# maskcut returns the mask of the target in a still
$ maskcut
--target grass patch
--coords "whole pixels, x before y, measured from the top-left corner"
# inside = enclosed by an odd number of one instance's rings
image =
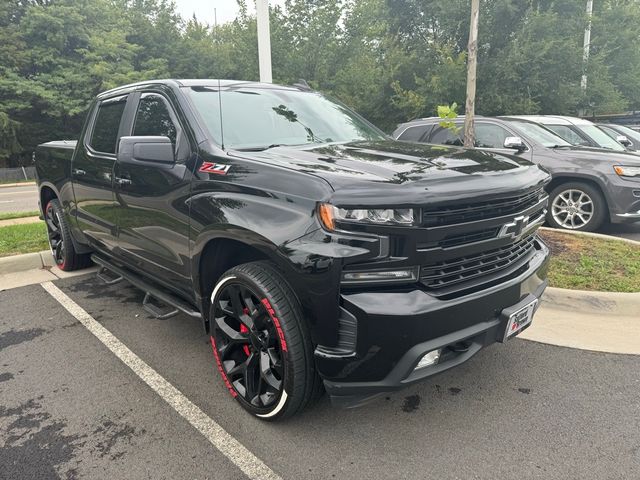
[[[37,216],[41,213],[38,211],[28,211],[24,212],[0,212],[0,220],[14,219],[19,218],[23,218],[28,217]]]
[[[562,288],[595,291],[618,292],[640,292],[640,247],[632,244],[615,240],[608,240],[553,231],[539,231],[540,235],[550,248],[552,253],[549,271],[549,280],[551,286]]]
[[[0,257],[25,253],[35,252],[45,250],[49,247],[46,227],[44,222],[33,223],[0,227]]]

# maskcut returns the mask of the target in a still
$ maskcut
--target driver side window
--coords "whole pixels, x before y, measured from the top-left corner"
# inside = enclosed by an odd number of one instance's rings
[[[169,138],[175,148],[177,137],[177,130],[169,111],[169,107],[165,100],[160,95],[149,93],[145,93],[141,97],[136,114],[132,135],[137,136],[165,136]]]
[[[475,146],[479,148],[504,148],[505,139],[513,135],[501,126],[495,124],[481,123],[477,123],[475,127]]]

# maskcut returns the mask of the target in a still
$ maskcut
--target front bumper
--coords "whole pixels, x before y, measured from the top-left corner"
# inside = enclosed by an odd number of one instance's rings
[[[465,362],[484,347],[503,339],[507,318],[503,311],[541,297],[547,285],[546,274],[548,263],[549,249],[537,239],[537,249],[524,272],[504,282],[462,297],[445,300],[436,298],[422,290],[361,292],[341,295],[343,314],[353,319],[357,326],[355,349],[350,353],[336,353],[320,348],[316,349],[316,363],[333,404],[345,407],[357,406],[381,394],[402,388]],[[435,365],[417,370],[415,368],[421,357],[428,352],[442,348],[441,360]]]
[[[609,181],[608,196],[607,200],[609,204],[610,212],[610,221],[613,223],[624,223],[640,221],[640,180],[634,179],[622,178],[616,175],[611,175]]]

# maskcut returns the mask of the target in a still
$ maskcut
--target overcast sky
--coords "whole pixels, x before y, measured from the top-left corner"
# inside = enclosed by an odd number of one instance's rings
[[[217,14],[218,23],[224,23],[235,19],[238,12],[238,7],[235,0],[174,0],[177,6],[177,9],[183,18],[188,19],[195,13],[197,19],[212,25],[214,24],[214,8]],[[255,6],[254,1],[250,0],[247,3],[251,11],[255,11]],[[271,5],[279,4],[283,5],[285,0],[270,0]]]

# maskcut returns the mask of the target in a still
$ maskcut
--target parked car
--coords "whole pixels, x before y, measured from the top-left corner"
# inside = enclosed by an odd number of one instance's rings
[[[541,165],[551,173],[552,181],[546,188],[550,196],[547,223],[554,227],[574,230],[591,231],[597,230],[606,220],[615,223],[640,221],[640,158],[627,152],[574,146],[540,124],[518,117],[476,117],[476,146],[485,150],[498,153],[513,152],[519,157]],[[463,131],[463,118],[457,119],[458,133],[439,125],[442,120],[436,117],[416,120],[400,125],[393,134],[396,139],[446,145],[462,145]]]
[[[573,145],[608,149],[621,152],[628,150],[627,146],[623,144],[605,132],[598,126],[591,122],[580,118],[566,116],[546,115],[543,116],[527,115],[521,116],[512,116],[512,118],[518,118],[538,123],[544,126],[555,133],[562,138]]]
[[[610,136],[630,150],[636,151],[640,151],[640,132],[626,126],[614,124],[608,124],[600,123],[596,125]]]
[[[201,320],[210,336],[216,366],[228,391],[251,415],[272,421],[296,414],[325,388],[336,405],[355,406],[378,394],[402,388],[467,361],[485,345],[508,340],[529,325],[546,285],[548,249],[535,233],[545,216],[548,175],[542,168],[512,155],[396,142],[345,106],[307,88],[232,81],[192,80],[161,80],[125,86],[100,94],[91,106],[79,142],[51,142],[37,147],[36,163],[40,201],[56,263],[63,271],[81,268],[92,260],[104,268],[100,275],[111,283],[123,278],[146,291],[144,308],[160,319],[181,311]]]

